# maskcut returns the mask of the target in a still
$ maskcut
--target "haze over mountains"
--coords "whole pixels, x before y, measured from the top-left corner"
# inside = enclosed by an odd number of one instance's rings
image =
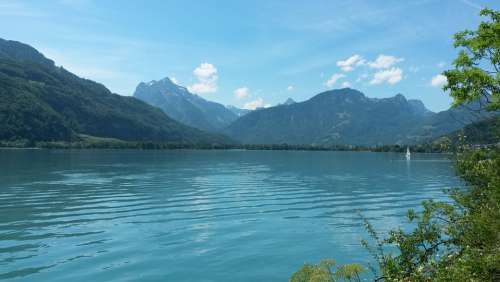
[[[0,39],[0,140],[71,141],[79,140],[82,135],[113,138],[129,141],[149,141],[183,143],[230,143],[234,140],[248,144],[306,144],[327,145],[332,144],[355,145],[409,144],[425,142],[454,131],[487,116],[478,114],[463,107],[435,113],[429,111],[420,100],[408,100],[400,94],[390,98],[369,98],[359,91],[347,88],[323,92],[303,102],[296,102],[290,98],[280,105],[250,111],[209,101],[172,82],[169,78],[138,84],[133,98],[114,94],[101,84],[80,78],[55,64],[29,45]]]

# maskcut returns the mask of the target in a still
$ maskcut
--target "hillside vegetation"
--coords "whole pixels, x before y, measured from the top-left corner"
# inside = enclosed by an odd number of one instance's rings
[[[143,140],[168,142],[197,143],[227,142],[229,140],[221,136],[209,134],[181,124],[171,119],[160,110],[132,97],[126,97],[111,93],[107,88],[100,84],[77,76],[60,67],[56,67],[53,62],[28,45],[12,41],[0,40],[0,140],[19,140],[23,139],[37,141],[70,141],[79,140],[78,133],[99,137],[107,137],[130,141],[139,141]]]

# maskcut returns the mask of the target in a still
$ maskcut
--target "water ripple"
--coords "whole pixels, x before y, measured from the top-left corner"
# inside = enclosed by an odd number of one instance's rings
[[[245,281],[285,279],[301,263],[329,256],[340,258],[358,257],[365,261],[370,260],[359,244],[359,239],[365,236],[358,213],[362,214],[383,230],[407,224],[402,217],[408,208],[418,208],[421,201],[430,197],[444,200],[443,189],[459,185],[447,160],[442,156],[422,157],[411,163],[394,161],[396,155],[340,152],[255,152],[237,151],[216,152],[184,151],[163,152],[119,151],[0,151],[0,158],[16,160],[0,182],[0,279],[27,281],[90,281],[94,280],[193,281],[233,281],[226,269],[239,270],[238,280]],[[2,167],[10,164],[0,162],[0,172]]]

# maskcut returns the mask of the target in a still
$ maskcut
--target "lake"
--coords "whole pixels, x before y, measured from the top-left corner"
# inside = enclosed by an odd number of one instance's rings
[[[461,185],[446,155],[414,155],[412,161],[406,162],[403,154],[358,152],[264,151],[206,151],[62,150],[0,150],[0,280],[27,281],[284,281],[305,262],[314,262],[330,257],[341,263],[371,261],[370,255],[359,245],[362,238],[368,238],[357,211],[369,219],[377,229],[382,231],[399,226],[406,226],[404,216],[408,208],[417,208],[423,199],[446,199],[442,189]]]

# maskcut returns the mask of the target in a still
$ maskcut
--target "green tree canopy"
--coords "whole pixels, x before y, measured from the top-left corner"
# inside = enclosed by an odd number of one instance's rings
[[[467,187],[448,191],[452,201],[438,202],[430,200],[423,202],[423,212],[408,211],[407,218],[415,227],[408,232],[400,228],[390,231],[386,238],[381,237],[366,220],[366,228],[376,245],[372,245],[367,241],[362,242],[378,263],[378,269],[370,267],[376,274],[376,281],[500,281],[500,148],[475,150],[461,145],[457,154],[456,171]],[[455,46],[463,48],[454,62],[455,69],[444,72],[448,80],[445,90],[449,90],[456,106],[478,101],[491,111],[500,110],[499,92],[500,86],[500,79],[498,71],[500,67],[500,12],[489,9],[483,9],[480,15],[489,17],[489,21],[481,23],[476,31],[462,31],[455,35]],[[331,265],[306,265],[292,276],[291,281],[334,281],[336,273],[343,273],[341,268],[333,271]],[[358,276],[344,275],[343,279],[351,279]]]
[[[454,46],[461,49],[453,64],[456,68],[443,72],[449,82],[444,86],[444,90],[449,90],[451,96],[454,100],[453,106],[456,106],[471,102],[478,101],[485,105],[486,110],[500,110],[500,76],[499,72],[500,66],[500,12],[490,9],[483,9],[479,15],[490,18],[486,21],[481,22],[477,30],[466,30],[455,34],[454,39]]]

